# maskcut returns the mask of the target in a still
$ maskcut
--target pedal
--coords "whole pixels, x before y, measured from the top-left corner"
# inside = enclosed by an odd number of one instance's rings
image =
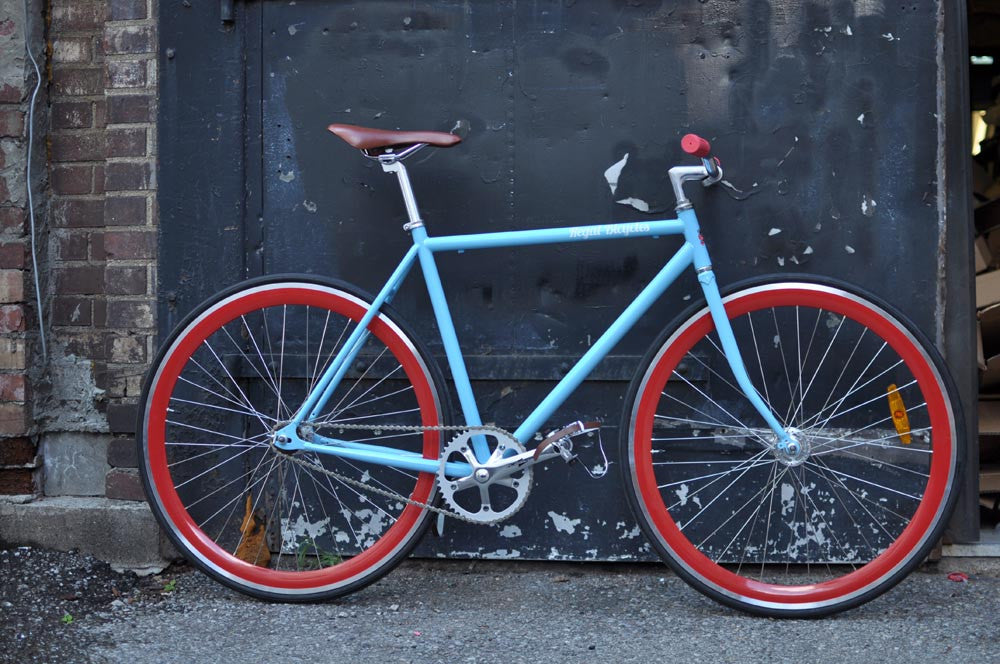
[[[542,453],[550,446],[554,446],[562,458],[568,463],[572,462],[576,457],[572,452],[573,447],[571,438],[592,432],[600,428],[600,422],[587,422],[577,421],[547,435],[534,451],[533,459],[537,461]]]

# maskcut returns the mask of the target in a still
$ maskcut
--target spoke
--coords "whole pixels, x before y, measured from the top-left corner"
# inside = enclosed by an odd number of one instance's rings
[[[798,378],[792,392],[788,407],[785,413],[784,421],[791,423],[790,417],[797,400],[794,393],[801,395],[802,373],[802,367],[803,363],[802,359],[801,338],[799,319],[799,306],[794,306],[795,316],[796,346],[796,355],[798,370]]]
[[[175,484],[175,489],[179,489],[197,479],[229,462],[239,458],[254,448],[247,448],[229,457],[225,460],[211,467],[184,481],[179,484]],[[210,494],[206,494],[206,495],[192,503],[188,504],[187,507],[189,508],[202,500]],[[232,483],[232,481],[221,487],[222,488]]]
[[[340,498],[339,494],[333,485],[330,476],[322,474],[327,486],[317,484],[336,500],[340,508],[340,512],[347,526],[354,538],[359,551],[364,551],[364,546],[359,536],[355,530],[351,522],[351,517],[355,513],[351,510],[347,509]],[[322,463],[317,455],[313,454],[311,461],[322,467]],[[342,486],[347,486],[342,482],[337,482]]]
[[[903,528],[909,523],[910,519],[906,518],[881,504],[873,501],[864,496],[860,497],[841,480],[832,474],[836,472],[825,463],[820,462],[816,467],[825,470],[829,473],[829,477],[836,480],[839,485],[847,492],[869,516],[875,524],[877,524],[890,539],[890,541],[894,541],[897,536],[890,533],[883,523],[873,515],[864,504],[862,500],[878,507],[884,511],[895,516],[902,522]]]
[[[362,499],[362,502],[369,504],[376,509],[381,512],[391,520],[394,521],[398,520],[398,517],[391,515],[371,500],[369,498],[367,494],[363,494],[359,491],[350,485],[338,480],[339,484]]]
[[[279,460],[278,467],[279,471],[278,480],[278,489],[276,498],[272,506],[271,513],[266,523],[271,524],[275,523],[274,518],[275,513],[281,514],[280,507],[285,495],[286,476],[288,463]],[[281,570],[281,559],[284,549],[284,533],[278,521],[278,532],[277,559],[273,568]],[[255,566],[259,560],[260,551],[258,548],[258,554],[254,562]]]
[[[281,413],[282,401],[274,379],[269,370],[267,364],[262,355],[250,330],[244,318],[244,323],[247,327],[249,337],[253,342],[265,372],[267,372],[267,376],[261,373],[254,362],[246,354],[232,335],[224,326],[219,328],[226,336],[240,355],[253,370],[269,388],[271,392],[275,394],[278,400],[276,414],[280,417]]]
[[[265,417],[270,420],[277,421],[270,417],[257,412],[235,409],[204,402],[193,401],[174,396],[170,397],[170,401],[176,401],[202,407],[230,412],[253,417]]]
[[[203,530],[215,517],[228,507],[232,506],[230,513],[215,539],[216,542],[221,538],[232,517],[239,505],[239,501],[248,493],[252,494],[252,489],[267,479],[277,460],[270,456],[271,464],[267,472],[261,478],[253,479],[257,472],[269,457],[263,454],[256,466],[242,475],[239,479],[247,479],[248,483],[243,491],[238,492],[236,496],[228,501],[214,513],[199,523],[198,527]],[[216,494],[226,487],[221,487],[215,491],[202,497],[203,499]],[[185,507],[190,507],[193,503]],[[255,510],[254,506],[251,511]]]
[[[283,403],[281,395],[282,391],[283,371],[284,352],[286,336],[287,305],[283,305],[282,310],[282,326],[278,374],[278,397],[279,409]],[[291,410],[286,407],[286,416],[291,416]]]
[[[206,340],[202,345],[206,347],[216,360],[234,386],[239,392],[245,403],[252,409],[253,409],[252,403],[240,387],[216,352]],[[268,429],[268,425],[264,421],[261,416],[257,416],[265,430]],[[190,360],[194,361],[193,354]]]
[[[836,536],[834,529],[831,528],[824,515],[811,496],[811,491],[805,491],[804,472],[803,470],[803,477],[797,478],[791,473],[793,483],[797,481],[798,485],[799,493],[804,496],[806,501],[812,505],[814,515],[818,517],[826,528],[828,535],[843,552],[844,548]],[[808,535],[809,518],[805,518],[802,523],[805,530],[805,534]],[[833,576],[832,570],[829,565],[829,561],[823,561],[829,574]],[[822,533],[815,524],[813,528],[814,533]],[[814,534],[814,539],[818,547],[822,546],[818,539]],[[828,545],[827,550],[827,558],[831,558],[830,549]],[[806,511],[806,505],[804,501],[803,508],[804,516],[807,516]],[[854,563],[849,563],[855,569]]]
[[[820,469],[818,470],[812,469],[812,473],[826,482],[832,492],[836,497],[841,506],[842,511],[847,514],[853,525],[855,530],[864,541],[869,551],[875,550],[866,536],[865,529],[862,524],[858,523],[845,501],[841,497],[837,484],[844,488],[856,502],[858,498],[848,489],[846,488],[840,480],[827,474]]]
[[[677,372],[673,370],[673,374],[677,376],[699,394],[706,399],[729,417],[738,425],[748,431],[751,429],[738,418],[723,407],[708,395]],[[711,418],[712,416],[697,408],[683,402],[669,394],[662,392],[665,396],[679,402],[703,416]],[[764,438],[754,433],[754,436],[767,447],[771,447]]]
[[[659,437],[651,437],[651,441],[675,441],[696,440],[710,442],[717,440],[732,439],[743,439],[747,437],[745,434],[709,434],[711,435],[695,436]],[[732,427],[724,427],[728,428]]]
[[[826,427],[830,421],[877,401],[888,398],[888,392],[878,394],[874,397],[870,398],[847,409],[842,411],[836,411],[828,416],[824,421],[822,425],[817,425],[803,430],[807,432],[812,430],[819,426]],[[897,392],[910,388],[918,383],[915,379],[897,388]],[[906,409],[909,413],[916,409],[926,405],[926,402]]]
[[[724,476],[743,469],[743,467],[738,467],[699,476],[657,485],[659,489],[664,489],[683,484],[692,483],[711,478]],[[774,462],[773,458],[772,459],[761,460],[745,467],[748,469],[758,467],[765,464]],[[671,465],[667,463],[657,464],[658,465]]]
[[[396,368],[389,372],[368,389],[342,408],[341,411],[342,412],[354,407],[382,399],[387,398],[393,394],[404,391],[411,388],[403,388],[387,395],[358,403],[358,400],[366,396],[394,374],[402,369],[402,365],[398,365]]]
[[[207,443],[189,443],[173,441],[166,441],[165,445],[169,446],[190,447],[208,447],[216,449],[223,448],[242,448],[265,447],[265,445],[256,444],[248,445],[242,445],[226,443],[219,444]],[[196,457],[190,457],[174,463],[180,463]]]
[[[216,453],[223,449],[249,449],[256,448],[265,449],[269,446],[265,444],[259,444],[264,441],[258,441],[260,442],[249,445],[226,444],[178,443],[164,443],[167,445],[181,447],[207,447],[212,448],[201,453],[172,462],[168,462],[167,467],[172,468],[181,464],[201,458],[207,455]],[[254,439],[247,439],[248,442]]]
[[[805,398],[808,394],[825,362],[835,342],[847,317],[842,316],[839,323],[830,340],[806,388],[802,398],[796,409],[792,414],[791,419],[793,420],[805,404]],[[817,325],[819,321],[819,317],[824,311],[821,309],[817,319]],[[813,333],[815,336],[815,327]]]
[[[369,481],[373,482],[379,485],[385,490],[398,493],[398,491],[376,478],[369,472],[368,477]],[[365,472],[349,460],[345,458],[339,460],[345,463],[345,464],[359,473],[362,477],[361,481],[365,481],[363,479]],[[412,480],[417,480],[417,476],[406,472],[407,471],[390,466],[385,467],[392,470]]]
[[[313,472],[307,469],[303,468],[301,472],[305,472],[312,483],[314,488],[314,492],[317,500],[323,513],[324,519],[328,525],[328,530],[330,534],[330,539],[339,558],[343,561],[344,556],[336,537],[333,532],[334,526],[333,520],[330,516],[325,507],[325,503],[319,491],[320,487]],[[319,564],[322,565],[322,556],[320,556]]]
[[[211,430],[193,425],[167,419],[164,423],[195,430],[216,436],[241,441],[241,442],[253,439],[264,434],[259,434],[249,439],[245,437]]]
[[[405,392],[411,391],[415,390],[411,384],[410,386],[379,396],[373,398],[365,401],[354,404],[352,404],[352,407],[356,407],[396,396]]]
[[[420,407],[384,413],[376,413],[349,418],[344,418],[333,421],[327,419],[317,422],[317,426],[329,426],[334,427],[338,424],[353,422],[360,420],[404,414],[418,412]]]
[[[709,534],[702,539],[696,546],[697,549],[701,550],[705,543],[738,515],[755,500],[766,491],[771,477],[775,475],[777,461],[771,461],[772,466],[768,475],[769,479],[760,490],[748,499],[740,506],[732,511],[729,517],[721,523]],[[735,541],[750,522],[748,519],[715,559],[716,562],[720,561]],[[756,512],[760,510],[760,505],[758,505]]]
[[[374,436],[366,438],[351,439],[346,441],[354,443],[363,442],[383,441],[384,440],[403,437],[420,436],[424,433],[420,431],[409,431],[395,434],[384,434],[380,436]],[[336,428],[336,423],[326,425],[322,428]]]
[[[251,405],[240,401],[231,392],[230,394],[233,398],[220,394],[210,389],[181,376],[178,376],[178,380],[185,382],[201,390],[217,397],[234,405],[250,409],[245,411],[239,410],[233,412],[238,412],[258,418],[258,419],[265,418],[269,420],[276,421],[272,418],[261,413],[255,409]],[[171,400],[184,400],[172,396]],[[198,363],[192,359],[191,361],[197,365]]]
[[[316,364],[314,368],[314,381],[309,390],[309,395],[320,381],[322,377],[324,377],[336,355],[342,341],[351,325],[352,321],[349,319],[345,321],[343,329],[331,348],[330,352],[325,359],[321,371],[319,367],[320,352],[317,353]],[[324,327],[324,339],[326,334],[326,327]],[[323,340],[321,340],[320,351],[322,348]],[[326,319],[329,321],[329,311]]]
[[[859,447],[866,446],[871,446],[883,449],[891,449],[894,451],[902,451],[917,452],[925,454],[932,454],[934,450],[930,449],[915,448],[911,445],[893,445],[889,446],[880,443],[881,441],[898,438],[898,434],[894,433],[887,436],[871,440],[833,439],[829,439],[832,441],[839,441],[851,443],[841,447],[836,447],[829,445],[819,446],[813,447],[812,457],[819,457],[842,452]],[[914,432],[929,430],[930,426],[919,430],[914,430]]]
[[[284,517],[284,521],[290,524],[292,523],[292,510],[296,503],[296,495],[298,495],[306,523],[312,524],[313,522],[309,515],[308,506],[301,488],[299,471],[300,465],[292,463],[291,465],[291,473],[293,477],[294,485],[291,498],[289,502],[289,513]],[[298,540],[294,539],[291,543],[293,551],[295,552],[295,566],[297,570],[300,569],[300,560]],[[308,540],[311,540],[314,551],[316,555],[317,565],[322,566],[321,557],[315,537],[309,537],[307,534]],[[279,529],[284,530],[282,521],[279,517],[278,526]]]
[[[825,464],[823,466],[831,472],[843,477],[851,479],[857,482],[869,485],[913,500],[919,503],[921,498],[871,481],[862,479],[848,473],[831,468],[829,465]],[[807,460],[804,465],[816,467],[817,463],[812,463]]]
[[[764,390],[765,402],[773,409],[772,403],[768,392],[767,381],[765,377],[760,352],[759,345],[756,336],[752,320],[752,312],[747,311],[747,318],[755,352],[758,362],[761,378],[761,384]]]
[[[846,454],[850,456],[868,461],[877,466],[891,468],[896,470],[913,474],[923,478],[929,478],[929,473],[923,473],[919,471],[894,464],[863,455],[856,452],[847,451]],[[842,452],[845,450],[837,450]]]
[[[721,460],[677,461],[671,461],[655,462],[651,465],[665,465],[669,466],[686,465],[696,465],[719,464],[742,464],[746,462],[744,458],[743,460]]]
[[[834,395],[837,391],[838,387],[867,333],[868,328],[861,325],[861,332],[858,336],[847,359],[843,362],[841,370],[833,384],[829,392],[817,414],[825,411]],[[804,424],[809,424],[807,420]]]
[[[774,307],[771,307],[771,314],[775,330],[775,339],[778,353],[781,358],[789,393],[790,403],[794,402],[794,392],[785,356],[784,345],[782,342],[781,335]]]
[[[726,551],[732,545],[745,527],[747,523],[751,524],[750,532],[748,533],[742,549],[740,560],[735,573],[740,574],[743,565],[746,559],[748,549],[752,543],[754,534],[761,510],[764,508],[765,502],[760,500],[756,508],[747,521],[736,534],[727,546]],[[776,463],[772,465],[768,480],[765,484],[764,490],[768,495],[772,495],[777,482],[779,464]],[[762,559],[766,556],[766,537],[761,549]],[[783,474],[785,469],[781,469]]]
[[[828,409],[832,409],[833,413],[820,425],[821,428],[826,426],[828,422],[850,395],[863,388],[881,376],[894,368],[903,362],[901,359],[891,366],[870,379],[859,385],[858,384],[881,353],[888,346],[887,342],[883,342],[882,346],[879,348],[848,390],[834,405],[828,406],[815,414],[806,421],[802,423],[802,428],[815,428],[808,425],[814,420],[818,420],[822,412]]]
[[[848,437],[869,429],[892,422],[892,415],[860,428],[851,431],[844,435],[843,439],[848,439]],[[829,444],[825,444],[819,448],[821,449],[825,449],[831,446]],[[917,406],[910,409],[912,411],[921,406]],[[921,404],[922,406],[927,404]]]
[[[353,391],[365,378],[374,366],[378,363],[388,350],[385,346],[375,359],[371,361],[359,377],[353,382],[351,386],[332,409],[328,418],[330,419],[334,418],[346,409],[341,407],[345,400],[350,396]]]
[[[684,526],[696,521],[698,517],[722,495],[746,474],[751,469],[768,462],[761,462],[750,465],[745,468],[720,492],[705,505],[690,519],[682,526],[678,523],[678,529],[683,530]],[[686,498],[690,499],[699,492],[710,486],[721,479],[720,477],[706,485],[697,491],[687,495]],[[754,461],[768,452],[764,450],[755,457],[751,457],[751,461]],[[730,470],[727,474],[732,474],[740,468]],[[679,502],[667,509],[673,509]]]
[[[768,514],[763,544],[763,553],[761,561],[761,571],[758,580],[763,582],[764,570],[767,560],[768,555],[769,535],[771,522],[771,518],[773,513],[773,500],[778,484],[783,478],[788,471],[787,465],[782,471],[781,475],[776,478],[768,500]]]

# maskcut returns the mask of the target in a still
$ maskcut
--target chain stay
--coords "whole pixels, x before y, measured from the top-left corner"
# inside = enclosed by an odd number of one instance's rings
[[[401,501],[438,514],[477,524],[481,523],[457,513],[422,502],[392,491],[380,489],[355,479],[330,470],[301,458],[287,454],[275,447],[273,441],[268,444],[273,451],[284,456],[286,460],[311,470],[319,472],[348,485],[379,495]],[[499,427],[489,425],[469,426],[443,425],[416,426],[404,425],[380,425],[333,424],[328,427],[346,430],[357,430],[374,431],[378,430],[411,432],[415,433],[427,431],[455,431],[479,433],[495,433],[513,437],[509,432]]]

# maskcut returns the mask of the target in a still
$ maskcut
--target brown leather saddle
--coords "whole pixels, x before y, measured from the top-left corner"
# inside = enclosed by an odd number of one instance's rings
[[[345,124],[330,124],[328,130],[355,148],[374,153],[403,149],[419,144],[429,145],[439,147],[451,147],[461,142],[461,137],[450,133],[427,131],[400,131],[371,128]]]

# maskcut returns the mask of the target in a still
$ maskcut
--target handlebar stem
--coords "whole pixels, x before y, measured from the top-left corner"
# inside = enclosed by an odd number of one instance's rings
[[[705,182],[706,186],[716,183],[722,178],[722,170],[718,163],[709,158],[703,158],[702,166],[678,166],[671,168],[668,172],[677,202],[675,210],[691,209],[692,205],[685,195],[683,188],[685,182],[696,180]]]

